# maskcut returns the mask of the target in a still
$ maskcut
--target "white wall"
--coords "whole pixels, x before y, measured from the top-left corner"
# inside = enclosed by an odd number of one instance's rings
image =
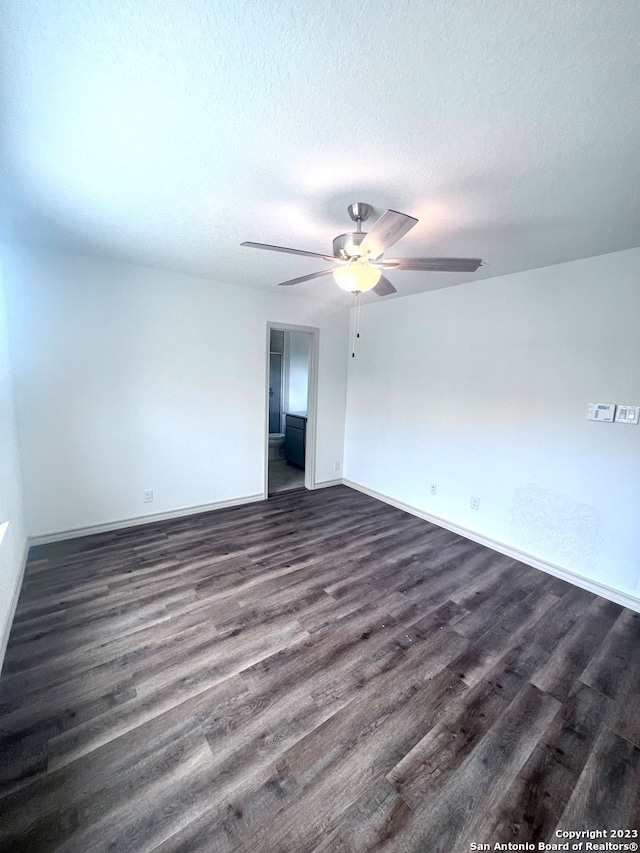
[[[285,334],[285,345],[287,376],[287,382],[285,412],[306,412],[308,400],[308,377],[310,342],[310,337],[308,333],[291,331]]]
[[[335,479],[334,460],[342,461],[347,368],[348,312],[296,297],[240,288],[213,281],[66,253],[14,250],[7,265],[7,288],[28,532],[38,536],[204,505],[253,497],[262,493],[264,481],[267,321],[320,327],[316,482]],[[154,503],[142,504],[142,489],[154,489]]]
[[[3,273],[0,265],[0,668],[4,657],[23,569],[26,549],[26,535],[23,508],[22,489],[13,390],[7,334],[6,316],[3,291]]]
[[[587,422],[585,415],[589,401],[640,404],[640,248],[362,307],[360,338],[355,359],[350,359],[345,447],[345,477],[369,489],[615,589],[638,595],[640,589],[640,426]],[[470,496],[480,497],[479,511],[470,510]],[[429,483],[437,483],[437,496],[429,495]]]

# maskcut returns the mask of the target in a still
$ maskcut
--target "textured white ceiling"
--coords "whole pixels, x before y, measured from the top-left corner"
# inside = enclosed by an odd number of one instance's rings
[[[0,189],[0,237],[69,248],[276,291],[276,282],[323,268],[322,261],[240,248],[244,239],[330,252],[332,238],[352,228],[345,208],[352,201],[367,201],[381,214],[388,206],[418,217],[420,222],[390,253],[397,256],[481,256],[488,263],[475,274],[389,273],[400,295],[637,246],[640,242],[640,9],[637,0],[371,0],[350,4],[329,0],[4,0],[0,30],[2,185]],[[351,305],[351,300],[326,277],[285,291]]]

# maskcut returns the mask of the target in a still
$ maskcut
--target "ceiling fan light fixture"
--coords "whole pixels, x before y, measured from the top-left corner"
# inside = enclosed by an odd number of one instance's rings
[[[350,218],[357,223],[357,230],[341,234],[333,240],[333,255],[275,245],[245,241],[241,245],[253,248],[321,259],[338,266],[280,282],[278,286],[291,286],[333,274],[336,284],[345,291],[356,294],[373,290],[377,296],[384,297],[397,292],[395,286],[382,274],[390,270],[396,271],[453,272],[473,273],[483,264],[481,258],[398,258],[382,260],[384,253],[418,223],[416,218],[388,208],[370,228],[368,232],[363,232],[361,225],[373,211],[372,205],[358,201],[348,207]]]
[[[342,289],[351,293],[358,292],[360,293],[368,291],[374,288],[381,278],[381,271],[367,263],[357,262],[352,262],[333,269],[333,276],[336,283]]]

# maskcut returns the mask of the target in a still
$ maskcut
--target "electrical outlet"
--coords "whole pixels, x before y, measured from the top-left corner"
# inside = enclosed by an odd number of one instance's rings
[[[431,483],[430,486],[430,494],[435,495],[437,494],[437,484],[433,483]]]
[[[334,471],[336,472],[340,471],[340,461],[336,460],[335,462],[334,460]]]
[[[475,510],[479,510],[479,500],[481,500],[477,497],[471,497],[470,503],[471,509]]]
[[[153,502],[153,489],[145,489],[147,490],[143,490],[143,501],[144,503]]]

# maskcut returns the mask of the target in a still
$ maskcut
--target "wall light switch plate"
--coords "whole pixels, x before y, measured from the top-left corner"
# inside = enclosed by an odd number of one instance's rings
[[[616,410],[615,419],[615,423],[638,424],[640,417],[640,406],[617,405]]]
[[[587,419],[610,422],[614,421],[615,404],[597,403],[588,403]]]

